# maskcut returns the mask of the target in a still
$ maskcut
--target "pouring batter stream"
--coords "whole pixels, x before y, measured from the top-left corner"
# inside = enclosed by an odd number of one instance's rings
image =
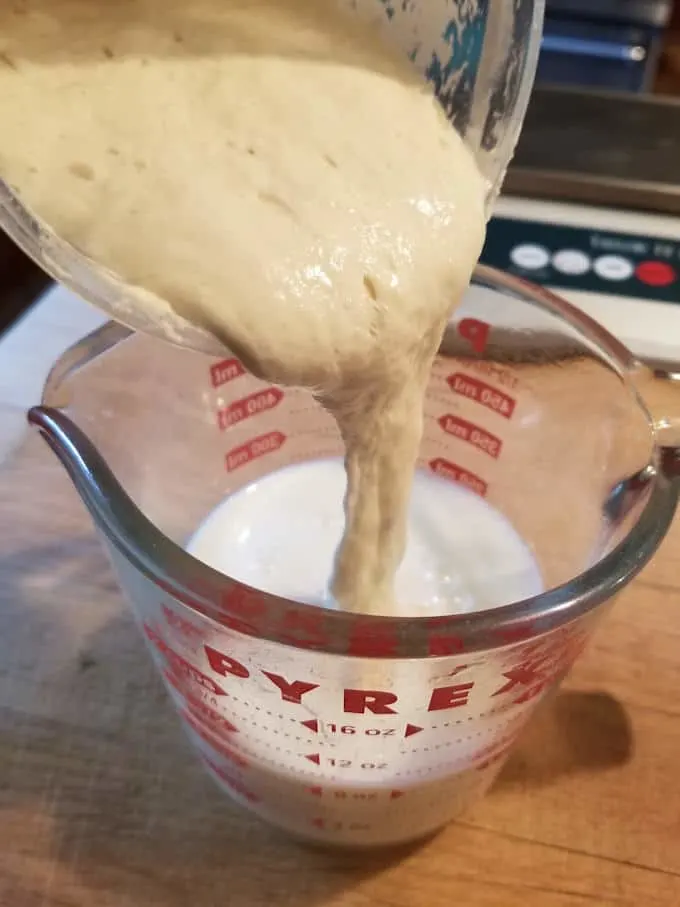
[[[343,608],[360,612],[390,613],[394,574],[404,552],[407,505],[420,438],[425,384],[448,317],[467,286],[483,242],[485,185],[472,157],[409,62],[384,45],[357,17],[328,0],[120,0],[25,0],[0,10],[0,175],[57,234],[127,282],[137,301],[162,315],[168,306],[214,333],[257,375],[274,383],[312,387],[337,421],[347,448],[346,528],[336,561],[333,592]]]

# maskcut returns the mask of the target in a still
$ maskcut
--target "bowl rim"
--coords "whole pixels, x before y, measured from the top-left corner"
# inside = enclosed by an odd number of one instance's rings
[[[656,442],[648,499],[626,536],[595,564],[563,584],[532,597],[484,611],[441,616],[377,616],[330,610],[267,593],[224,575],[195,558],[150,522],[128,495],[93,442],[59,406],[32,407],[27,418],[61,460],[108,547],[126,593],[140,585],[129,577],[132,570],[146,581],[156,598],[172,600],[228,629],[274,643],[328,654],[377,658],[424,658],[489,650],[535,638],[586,616],[628,584],[654,555],[672,523],[680,494],[680,480],[665,471]],[[627,348],[591,318],[556,295],[516,277],[480,265],[475,272],[475,283],[519,296],[563,319],[609,361],[624,377],[639,364]],[[53,367],[61,379],[134,332],[108,322],[91,335],[61,357],[70,364],[68,369]],[[55,394],[54,380],[47,379],[51,397]],[[79,363],[72,353],[79,346],[82,354]],[[109,331],[109,344],[100,341]],[[644,414],[644,405],[638,396],[637,403]],[[96,349],[86,360],[87,349]]]

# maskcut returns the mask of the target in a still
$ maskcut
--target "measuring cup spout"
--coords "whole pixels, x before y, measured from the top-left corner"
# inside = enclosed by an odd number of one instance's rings
[[[27,415],[29,424],[36,428],[63,465],[85,505],[98,525],[113,520],[124,528],[132,520],[138,520],[142,515],[114,476],[101,454],[87,436],[68,416],[56,409],[39,406],[30,409]]]
[[[189,557],[147,519],[123,488],[99,451],[88,437],[68,416],[56,409],[39,406],[30,409],[27,416],[29,424],[36,428],[63,465],[95,524],[107,540],[112,541],[124,557],[144,573],[154,572],[153,553],[164,554],[168,548],[174,549],[167,555]]]

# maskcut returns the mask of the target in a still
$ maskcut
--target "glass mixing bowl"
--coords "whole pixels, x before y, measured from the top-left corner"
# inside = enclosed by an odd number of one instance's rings
[[[430,83],[455,128],[466,139],[489,186],[487,208],[490,212],[517,142],[528,103],[539,54],[544,0],[431,0],[405,3],[388,0],[343,0],[351,3],[353,10],[409,56],[426,81]],[[50,275],[104,311],[121,324],[214,355],[224,355],[224,348],[215,338],[170,311],[165,316],[150,315],[140,308],[126,284],[53,233],[47,225],[26,208],[8,185],[0,180],[0,227]]]

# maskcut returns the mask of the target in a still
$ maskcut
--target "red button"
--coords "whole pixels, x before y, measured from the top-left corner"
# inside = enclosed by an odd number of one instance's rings
[[[656,287],[665,287],[674,283],[678,276],[674,268],[670,265],[664,262],[658,261],[647,261],[640,264],[636,270],[636,274],[639,280],[648,285]]]

